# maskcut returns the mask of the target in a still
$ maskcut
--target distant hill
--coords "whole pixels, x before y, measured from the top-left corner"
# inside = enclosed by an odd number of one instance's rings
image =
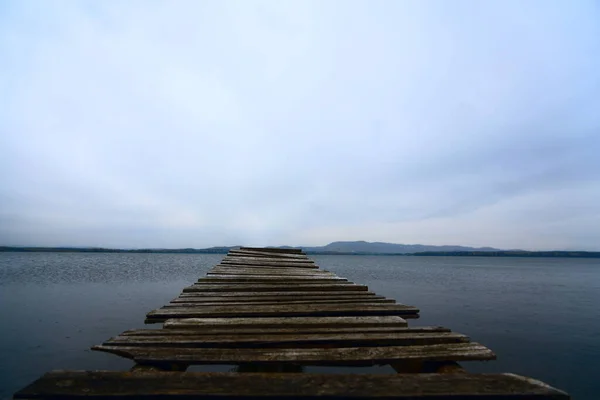
[[[423,252],[456,252],[460,251],[465,252],[477,251],[481,252],[494,251],[499,251],[499,249],[488,247],[476,248],[464,246],[444,245],[440,246],[416,244],[399,244],[380,242],[352,241],[336,241],[325,246],[309,247],[302,247],[306,252],[317,253],[323,252],[330,253],[359,253],[382,254],[409,254]]]
[[[477,248],[462,246],[452,246],[448,245],[440,246],[426,245],[416,244],[412,245],[377,242],[355,241],[337,241],[324,246],[270,246],[268,247],[287,248],[302,248],[305,252],[313,254],[406,254],[429,252],[496,252],[501,250],[489,247]],[[88,247],[51,247],[9,246],[0,246],[0,251],[41,252],[47,251],[56,252],[108,252],[131,253],[226,253],[232,249],[238,248],[241,246],[218,246],[198,249],[192,248],[167,249],[161,248],[131,249],[119,249]]]
[[[366,255],[387,255],[402,254],[416,256],[471,256],[504,257],[553,257],[600,258],[600,252],[578,251],[534,251],[512,250],[501,250],[489,247],[476,248],[464,246],[455,246],[449,245],[439,246],[415,244],[415,245],[398,244],[379,242],[353,241],[346,241],[342,242],[333,242],[325,246],[308,247],[304,246],[268,246],[278,248],[301,248],[308,254],[327,254]],[[74,252],[97,253],[173,253],[196,254],[200,253],[225,254],[230,250],[239,248],[241,246],[220,246],[200,249],[192,248],[168,249],[155,248],[141,249],[118,249],[86,247],[37,247],[15,246],[0,246],[0,252]]]
[[[302,248],[307,254],[339,254],[362,255],[383,255],[402,254],[418,256],[453,256],[522,257],[600,257],[600,252],[572,251],[544,251],[502,250],[489,247],[445,246],[436,246],[420,244],[404,244],[377,242],[366,242],[361,240],[354,242],[332,242],[325,246],[268,246],[278,248]],[[27,252],[59,252],[70,253],[74,252],[81,253],[172,253],[195,254],[199,253],[226,254],[229,250],[241,248],[239,246],[218,246],[201,249],[190,248],[176,249],[160,249],[156,248],[146,249],[112,249],[96,247],[41,247],[19,246],[0,246],[0,252],[8,251]]]

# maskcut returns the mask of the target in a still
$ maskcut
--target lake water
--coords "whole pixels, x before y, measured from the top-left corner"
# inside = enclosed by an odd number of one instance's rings
[[[569,392],[575,399],[598,399],[600,393],[600,259],[557,259],[370,256],[312,256],[321,266],[358,283],[367,284],[372,291],[394,298],[399,302],[421,307],[421,319],[408,321],[412,325],[443,325],[465,334],[496,351],[497,361],[463,363],[470,372],[512,372],[534,377]],[[129,369],[133,363],[114,355],[90,351],[89,348],[127,329],[149,327],[143,324],[145,313],[168,302],[220,260],[224,255],[43,253],[0,253],[0,355],[0,399],[9,398],[12,393],[51,369]],[[393,372],[388,367],[361,370],[382,373]],[[229,366],[213,367],[202,370],[227,371]],[[311,368],[310,372],[330,370]]]

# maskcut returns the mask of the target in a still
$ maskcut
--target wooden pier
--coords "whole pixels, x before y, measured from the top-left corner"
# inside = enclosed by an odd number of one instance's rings
[[[163,323],[162,329],[139,329],[126,331],[92,348],[131,359],[136,363],[131,371],[52,371],[15,394],[14,399],[122,399],[127,398],[160,399],[260,399],[326,399],[569,399],[568,395],[541,382],[513,374],[469,374],[458,362],[494,360],[496,356],[490,349],[444,327],[408,327],[407,319],[418,318],[419,309],[373,293],[366,287],[321,269],[299,249],[242,248],[231,251],[220,263],[168,304],[147,314],[146,323]],[[369,366],[389,364],[398,374],[325,374],[301,373],[303,366]],[[235,365],[235,372],[220,373],[184,372],[189,366],[209,364]]]

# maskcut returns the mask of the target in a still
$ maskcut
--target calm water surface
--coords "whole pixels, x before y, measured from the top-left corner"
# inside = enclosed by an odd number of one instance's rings
[[[499,258],[362,256],[313,256],[321,266],[359,283],[367,284],[373,291],[396,299],[400,302],[421,307],[421,319],[411,321],[411,325],[444,325],[492,348],[498,355],[498,361],[464,363],[471,372],[514,372],[538,378],[569,392],[576,399],[598,399],[600,387],[600,260]],[[89,347],[127,329],[149,327],[142,324],[145,313],[168,302],[220,260],[224,255],[38,253],[0,253],[0,319],[3,324],[0,335],[0,399],[9,398],[13,392],[52,369],[129,369],[133,363],[113,355],[90,351]],[[388,367],[360,370],[382,373],[393,372]],[[229,366],[212,366],[203,370],[226,371]],[[309,372],[332,372],[331,369],[308,368]]]

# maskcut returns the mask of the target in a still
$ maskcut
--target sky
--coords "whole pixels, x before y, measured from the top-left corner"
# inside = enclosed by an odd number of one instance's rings
[[[361,240],[413,244],[491,246],[500,248],[600,250],[600,3],[596,1],[433,1],[309,1],[195,1],[64,1],[0,0],[0,245],[196,248],[220,245],[323,245],[336,240]]]

